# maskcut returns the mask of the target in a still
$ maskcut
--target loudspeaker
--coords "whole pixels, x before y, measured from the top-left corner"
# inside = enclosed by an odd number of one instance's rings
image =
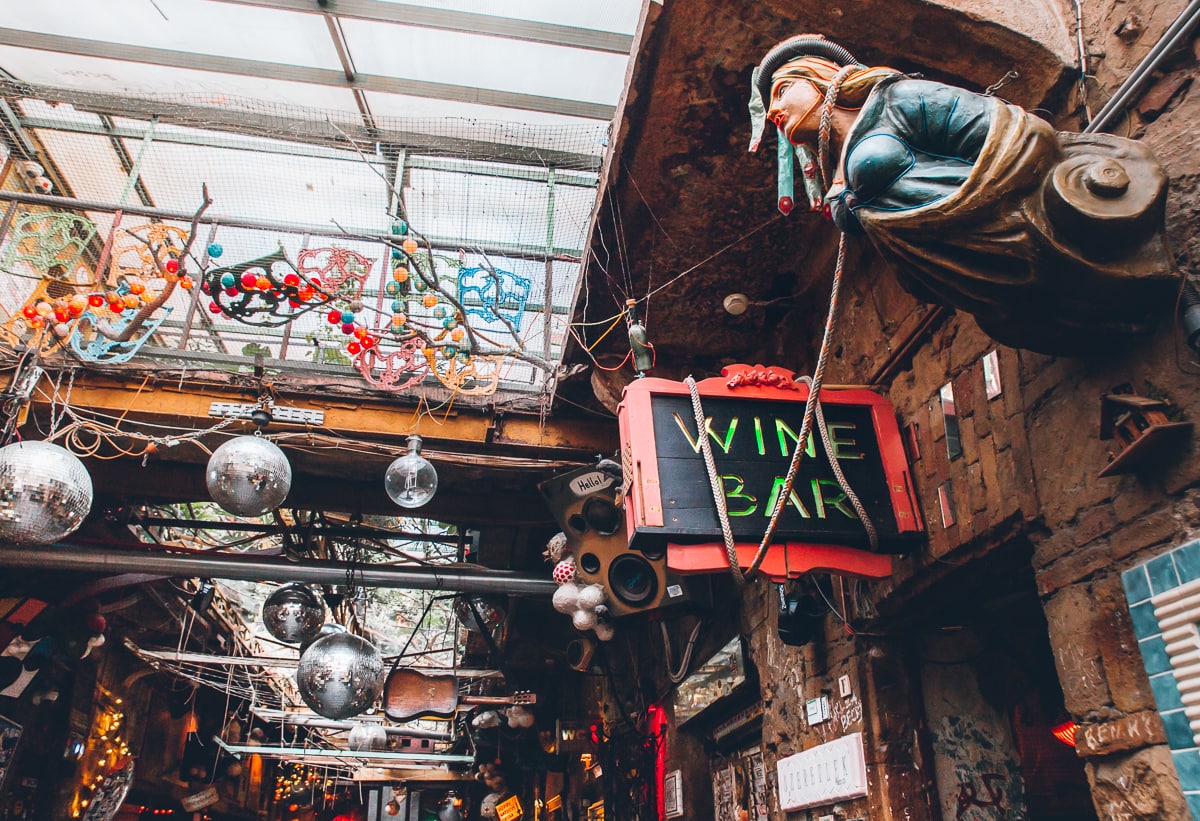
[[[566,647],[566,661],[572,669],[581,672],[587,672],[590,668],[593,657],[596,650],[596,645],[590,638],[583,637],[574,639]]]
[[[629,548],[624,511],[619,507],[620,467],[605,459],[597,465],[583,468],[550,479],[539,486],[575,557],[579,585],[600,584],[605,588],[610,616],[620,617],[690,601],[691,597],[683,579],[667,573],[665,548],[638,550]]]

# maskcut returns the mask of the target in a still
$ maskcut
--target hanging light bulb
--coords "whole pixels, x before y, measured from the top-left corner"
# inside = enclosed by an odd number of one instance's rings
[[[385,474],[385,489],[391,499],[397,504],[406,508],[418,508],[429,502],[436,493],[438,482],[436,470],[430,462],[420,455],[421,437],[415,434],[409,436],[407,442],[408,452],[391,463]]]

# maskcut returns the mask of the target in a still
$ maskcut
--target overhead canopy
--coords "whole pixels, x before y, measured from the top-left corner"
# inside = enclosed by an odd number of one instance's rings
[[[12,155],[44,165],[55,195],[74,198],[96,227],[97,243],[112,235],[119,241],[153,218],[186,229],[206,185],[212,200],[192,250],[196,266],[235,265],[280,251],[293,266],[305,249],[340,248],[357,253],[351,273],[362,278],[358,319],[384,341],[379,353],[393,352],[390,320],[399,313],[434,336],[443,330],[448,307],[388,289],[397,257],[383,241],[407,229],[430,243],[434,269],[458,296],[476,336],[475,362],[443,356],[413,388],[482,403],[552,393],[554,368],[562,357],[611,122],[623,89],[642,0],[589,4],[526,0],[503,3],[455,0],[400,3],[383,0],[118,0],[99,4],[48,0],[7,9],[0,32],[1,122]],[[349,366],[340,331],[315,310],[275,328],[250,327],[204,308],[208,302],[178,290],[146,351],[162,359],[171,350],[237,358],[255,353],[300,365]],[[3,288],[5,312],[19,311],[24,292],[19,283]],[[481,375],[472,382],[444,372],[472,366]],[[219,262],[203,253],[212,244],[222,249]],[[111,230],[116,210],[125,212],[118,231]]]

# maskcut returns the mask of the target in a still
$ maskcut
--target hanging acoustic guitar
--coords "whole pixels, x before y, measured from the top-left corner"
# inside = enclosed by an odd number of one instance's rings
[[[393,721],[402,722],[423,718],[451,719],[460,704],[498,706],[509,705],[531,705],[536,703],[536,693],[521,692],[508,696],[460,696],[458,692],[458,681],[453,675],[428,675],[411,668],[397,668],[390,673],[385,684],[383,699],[385,714]]]

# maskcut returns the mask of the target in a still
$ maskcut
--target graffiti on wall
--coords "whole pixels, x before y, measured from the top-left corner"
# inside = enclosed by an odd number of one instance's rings
[[[981,695],[974,666],[968,663],[926,664],[922,674],[923,692],[934,757],[939,802],[943,818],[958,821],[1025,821],[1028,817],[1019,760],[1009,721]],[[943,643],[932,656],[939,659],[968,657],[977,648],[970,644]]]

